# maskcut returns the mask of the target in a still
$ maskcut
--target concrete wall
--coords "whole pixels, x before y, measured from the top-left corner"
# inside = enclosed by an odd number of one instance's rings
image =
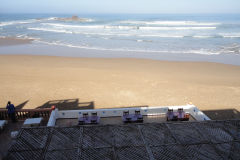
[[[110,117],[121,116],[123,115],[123,111],[129,111],[130,114],[134,114],[135,112],[135,110],[140,110],[141,114],[144,115],[155,115],[166,114],[168,110],[168,109],[172,109],[176,111],[179,108],[183,108],[185,112],[189,113],[198,121],[210,120],[204,113],[199,110],[196,106],[192,105],[186,105],[182,106],[163,106],[149,107],[129,108],[121,108],[105,109],[101,109],[81,110],[64,110],[58,111],[56,108],[55,112],[52,112],[51,117],[50,117],[48,126],[53,126],[53,123],[55,126],[56,119],[61,118],[76,118],[81,117],[83,113],[88,113],[90,116],[92,112],[97,112],[97,115],[101,117]]]
[[[51,115],[48,122],[47,126],[51,127],[49,126],[55,126],[56,121],[58,118],[58,109],[56,109],[52,111],[51,114]]]

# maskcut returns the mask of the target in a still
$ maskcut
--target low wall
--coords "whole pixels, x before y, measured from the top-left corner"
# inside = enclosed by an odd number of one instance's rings
[[[184,111],[190,114],[198,121],[210,120],[210,118],[208,117],[202,112],[194,105],[186,105],[182,106],[161,106],[149,107],[129,108],[119,108],[105,109],[101,109],[81,110],[64,110],[58,111],[56,108],[55,112],[52,112],[51,117],[50,117],[48,126],[54,126],[57,118],[76,118],[81,117],[83,113],[88,113],[90,116],[92,112],[97,112],[97,115],[101,117],[110,117],[121,116],[123,115],[123,111],[129,111],[130,114],[134,114],[135,112],[135,110],[140,110],[141,114],[145,116],[150,115],[157,115],[166,114],[169,108],[170,109],[176,110],[179,108],[183,108]]]
[[[48,122],[47,126],[51,127],[49,126],[55,126],[56,121],[58,118],[58,109],[56,109],[52,111],[51,114],[51,115]]]

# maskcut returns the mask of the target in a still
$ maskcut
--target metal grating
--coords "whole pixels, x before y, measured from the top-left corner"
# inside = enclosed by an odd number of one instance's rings
[[[49,146],[48,145],[48,150],[53,150],[66,149],[70,149],[79,147],[79,141],[80,137],[82,137],[79,127],[67,127],[65,128],[54,128],[52,134],[52,135]]]
[[[235,140],[240,140],[240,121],[236,121],[237,120],[233,121],[225,121],[224,124],[224,128],[227,132],[231,134]]]
[[[172,134],[180,144],[190,144],[203,143],[207,141],[199,132],[195,127],[195,125],[194,123],[184,122],[182,123],[171,123],[167,124],[168,128],[169,128]]]
[[[48,160],[75,160],[75,159],[77,160],[80,154],[80,153],[79,149],[73,149],[71,150],[58,150],[50,151],[46,152],[45,158],[43,159]]]
[[[151,148],[153,155],[156,160],[160,159],[165,160],[182,159],[186,159],[186,155],[183,149],[180,145],[162,145],[164,146],[152,147]]]
[[[227,158],[232,159],[239,159],[240,155],[240,150],[239,152],[240,148],[240,142],[233,142],[232,144],[231,153],[229,157]]]
[[[37,160],[41,159],[42,153],[43,153],[42,150],[37,150],[35,151],[25,151],[11,152],[9,153],[7,159],[12,160]]]
[[[114,156],[112,148],[92,148],[88,149],[84,149],[82,150],[82,154],[80,159],[89,160],[110,160],[114,159]]]
[[[239,160],[240,158],[240,142],[233,141],[235,142],[224,143],[220,144],[216,144],[214,145],[218,152],[223,158],[224,159],[235,159],[233,160],[237,159]]]
[[[49,128],[45,127],[37,128],[22,128],[17,138],[12,144],[9,150],[7,159],[19,160],[23,159],[30,160],[38,159],[39,160],[46,160],[51,159],[55,160],[76,159],[93,159],[100,160],[105,159],[107,160],[114,159],[118,160],[125,159],[135,160],[156,159],[239,159],[240,155],[240,139],[239,141],[240,133],[240,120],[234,120],[232,121],[216,121],[194,122],[184,122],[137,124],[115,125],[96,125],[69,127],[57,127]]]
[[[232,134],[231,136],[230,133],[225,130],[225,125],[218,122],[215,123],[211,122],[209,123],[199,123],[197,127],[204,137],[209,141],[213,143],[216,143],[233,141],[234,138]],[[232,129],[230,130],[235,130],[233,129]]]
[[[141,132],[142,132],[146,142],[149,146],[157,146],[167,144],[175,144],[176,142],[176,141],[165,124],[148,124],[140,126],[141,128]]]
[[[127,160],[125,159],[134,160],[148,160],[149,158],[147,153],[145,147],[121,147],[116,150],[117,159],[122,160]]]
[[[139,146],[144,145],[143,141],[139,132],[137,125],[125,125],[121,126],[116,126],[113,128],[114,140],[114,145],[115,147],[132,146]]]
[[[48,128],[24,128],[20,133],[19,137],[17,139],[12,145],[10,148],[10,151],[15,151],[32,150],[43,149],[45,146],[47,141],[48,135],[50,131]]]
[[[215,146],[213,146],[209,144],[199,144],[197,145],[188,145],[183,147],[183,148],[185,152],[186,157],[188,157],[188,159],[222,159],[222,158],[217,152],[214,147]]]
[[[94,148],[111,147],[113,144],[113,139],[112,128],[114,127],[108,126],[91,126],[89,127],[85,127],[83,128],[83,132],[82,147],[85,148]]]
[[[228,143],[216,144],[215,147],[220,155],[224,158],[222,159],[228,159],[229,156],[230,158],[232,146],[232,142],[230,143]]]

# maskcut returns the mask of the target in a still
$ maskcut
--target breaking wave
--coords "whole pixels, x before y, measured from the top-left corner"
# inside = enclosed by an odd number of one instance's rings
[[[178,50],[180,51],[174,50],[153,50],[135,49],[117,48],[111,48],[93,47],[86,45],[88,44],[82,45],[76,45],[65,43],[60,42],[58,41],[52,42],[48,42],[39,40],[35,40],[35,42],[49,45],[53,45],[67,47],[73,48],[86,49],[94,50],[111,51],[129,52],[137,52],[154,53],[176,53],[193,54],[211,55],[214,55],[221,54],[221,52],[212,51],[203,49],[197,50]]]
[[[27,28],[30,30],[43,31],[51,32],[62,33],[68,33],[72,34],[73,32],[65,30],[54,29],[48,28],[42,28],[34,27],[36,28],[32,27]]]
[[[82,30],[77,30],[73,28],[65,27],[65,29],[61,28],[57,28],[39,27],[30,27],[26,29],[32,30],[50,32],[60,33],[71,34],[75,34],[90,35],[99,36],[103,36],[126,37],[130,37],[134,36],[139,37],[147,37],[166,38],[240,38],[240,35],[238,34],[229,34],[225,33],[225,34],[222,33],[214,35],[180,35],[172,33],[168,34],[150,33],[152,34],[146,33],[120,33],[112,32],[114,33],[108,32],[89,32]],[[66,25],[59,25],[62,26],[66,26]],[[80,26],[76,26],[74,27],[78,27]]]
[[[34,19],[30,19],[28,20],[16,21],[12,21],[0,22],[0,26],[16,25],[19,24],[26,24],[36,22],[36,20]]]
[[[111,29],[128,30],[204,30],[215,29],[217,28],[212,26],[210,27],[205,27],[207,26],[199,27],[157,27],[139,26],[133,26],[115,25],[72,25],[66,24],[48,23],[42,23],[43,25],[47,25],[59,28],[59,27],[68,29],[69,28],[73,28],[90,29]]]
[[[188,21],[135,21],[129,20],[127,21],[120,21],[120,23],[125,24],[130,24],[147,25],[157,25],[174,26],[212,26],[221,25],[221,23],[216,23],[204,22]]]
[[[10,21],[6,21],[0,22],[0,26],[7,26],[11,25],[26,24],[40,22],[56,21],[60,21],[60,18],[56,17],[50,17],[46,18],[40,18],[32,19],[22,20]],[[88,18],[82,18],[82,21],[80,22],[92,22],[95,20]]]

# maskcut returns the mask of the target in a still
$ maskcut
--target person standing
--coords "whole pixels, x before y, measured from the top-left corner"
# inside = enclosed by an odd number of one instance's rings
[[[15,108],[16,107],[12,104],[11,103],[9,100],[6,107],[8,110],[8,114],[12,121],[12,122],[16,122]]]

